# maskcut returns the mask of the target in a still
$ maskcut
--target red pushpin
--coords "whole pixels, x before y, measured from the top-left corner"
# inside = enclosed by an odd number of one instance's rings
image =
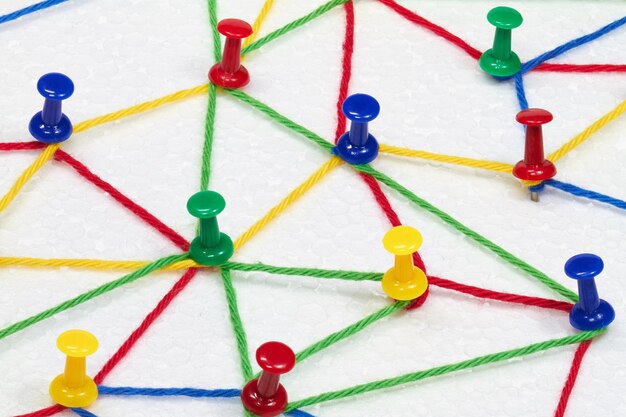
[[[219,86],[226,88],[239,88],[248,84],[250,79],[249,74],[245,67],[240,64],[242,39],[246,38],[253,33],[252,27],[245,21],[238,19],[231,18],[222,20],[218,23],[217,28],[220,33],[226,37],[224,48],[222,56],[222,61],[214,65],[210,70],[208,74],[210,81]]]
[[[546,110],[537,108],[530,108],[517,113],[516,120],[520,123],[526,126],[525,152],[524,159],[515,165],[512,174],[520,180],[539,181],[543,181],[551,178],[556,175],[556,169],[555,165],[544,157],[544,149],[543,142],[542,125],[547,123],[553,120],[553,115]],[[536,202],[540,199],[537,192],[531,192],[531,199]]]
[[[288,401],[287,393],[283,386],[279,383],[280,375],[288,372],[295,366],[296,360],[294,352],[285,344],[273,341],[262,345],[257,349],[256,356],[257,363],[263,370],[259,378],[252,380],[246,384],[241,393],[241,399],[245,408],[252,413],[261,417],[272,417],[280,415],[286,408]]]

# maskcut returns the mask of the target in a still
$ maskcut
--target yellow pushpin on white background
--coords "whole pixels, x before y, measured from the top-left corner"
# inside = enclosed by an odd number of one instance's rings
[[[421,247],[423,240],[422,236],[419,231],[409,226],[398,226],[389,230],[385,235],[383,239],[383,244],[384,248],[395,256],[395,262],[394,267],[390,268],[384,275],[382,281],[382,286],[385,293],[393,299],[403,301],[415,299],[425,293],[428,287],[428,281],[426,275],[421,269],[414,266],[412,255],[415,252]]]
[[[96,352],[98,348],[98,342],[95,336],[88,332],[83,330],[70,330],[61,334],[58,338],[56,344],[59,350],[67,355],[64,373],[57,376],[50,384],[49,391],[53,401],[63,406],[71,408],[79,408],[86,407],[93,403],[98,397],[98,389],[95,383],[86,373],[86,357]]]

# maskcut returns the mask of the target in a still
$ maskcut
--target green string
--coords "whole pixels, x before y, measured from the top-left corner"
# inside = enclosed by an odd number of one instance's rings
[[[311,21],[332,9],[351,0],[331,0],[308,14],[272,32],[264,37],[259,39],[242,49],[242,56],[261,47],[281,36]]]
[[[601,328],[600,330],[583,332],[574,335],[533,344],[518,348],[482,356],[459,362],[410,373],[400,376],[371,382],[340,390],[327,392],[290,403],[287,408],[287,412],[299,408],[361,394],[372,391],[390,388],[400,385],[475,367],[531,354],[541,351],[590,340],[606,330]]]
[[[545,274],[478,233],[474,231],[449,215],[413,193],[392,179],[381,172],[376,170],[369,165],[352,165],[356,170],[370,175],[398,192],[416,205],[435,215],[457,230],[493,252],[510,264],[519,268],[564,297],[575,302],[579,300],[577,294],[552,279]],[[228,90],[230,94],[257,109],[284,126],[309,139],[324,149],[330,151],[333,145],[314,133],[287,118],[265,104],[240,91]]]
[[[225,91],[245,103],[255,108],[289,129],[303,136],[312,141],[324,149],[330,152],[334,146],[334,145],[313,132],[287,118],[265,104],[239,90],[234,90],[226,89]]]
[[[370,325],[380,320],[405,308],[412,301],[396,301],[395,303],[391,304],[376,312],[354,323],[343,329],[331,334],[299,352],[295,355],[298,363],[342,340],[354,335]]]
[[[107,283],[84,293],[74,298],[67,300],[56,306],[21,321],[15,323],[1,330],[0,331],[0,340],[19,331],[23,330],[37,323],[92,299],[117,288],[135,281],[149,274],[154,271],[165,267],[174,263],[188,258],[188,254],[185,253],[161,258],[139,269],[116,280]]]
[[[248,346],[246,333],[241,318],[237,303],[236,293],[232,283],[230,271],[222,268],[221,275],[225,290],[229,313],[230,321],[235,334],[242,372],[245,381],[249,381],[252,377],[253,373],[249,356]]]
[[[283,275],[316,277],[317,278],[328,278],[352,281],[381,281],[383,273],[373,272],[364,272],[337,270],[332,270],[312,268],[282,267],[269,265],[260,263],[250,264],[235,262],[228,262],[220,266],[228,270],[235,270],[249,272],[257,271]]]
[[[209,181],[211,173],[211,159],[213,144],[215,120],[217,87],[213,84],[209,82],[208,91],[208,101],[205,119],[204,138],[201,163],[201,180],[200,189],[203,191],[208,189]],[[220,36],[217,30],[217,9],[216,0],[207,0],[209,20],[213,42],[213,54],[215,62],[221,61],[221,41]]]
[[[552,279],[545,274],[478,233],[469,228],[448,214],[429,203],[381,172],[376,170],[368,165],[355,165],[354,168],[359,171],[370,175],[396,191],[421,208],[435,215],[454,228],[490,250],[507,262],[517,267],[564,297],[575,302],[579,300],[577,294]]]
[[[211,171],[211,158],[213,143],[215,119],[216,105],[216,97],[217,89],[215,85],[209,82],[208,93],[208,102],[205,120],[205,130],[201,164],[201,190],[204,191],[208,189],[208,187]]]
[[[221,40],[220,35],[217,29],[218,22],[217,17],[217,7],[216,0],[207,0],[207,5],[208,11],[209,21],[213,43],[213,49],[214,61],[217,62],[221,61],[222,53]]]
[[[330,347],[338,342],[354,335],[374,323],[382,319],[403,309],[411,303],[411,301],[396,301],[396,302],[346,327],[323,338],[296,354],[296,362],[299,363],[313,355]],[[258,377],[257,373],[254,377]]]

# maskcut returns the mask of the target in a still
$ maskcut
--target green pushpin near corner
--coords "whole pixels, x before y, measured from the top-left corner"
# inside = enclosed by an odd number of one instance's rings
[[[232,255],[234,251],[234,246],[230,237],[224,233],[221,233],[218,226],[217,217],[224,209],[226,204],[224,199],[219,193],[211,191],[202,191],[193,195],[187,202],[187,208],[189,213],[200,220],[199,235],[192,241],[189,252],[192,259],[201,265],[214,266],[219,265],[227,261]]]
[[[521,62],[516,53],[511,50],[512,29],[519,27],[523,21],[521,14],[516,10],[512,8],[502,6],[491,9],[487,15],[487,19],[496,29],[494,39],[493,48],[486,51],[482,54],[479,60],[479,65],[484,71],[493,76],[500,77],[508,77],[516,74],[521,68]]]

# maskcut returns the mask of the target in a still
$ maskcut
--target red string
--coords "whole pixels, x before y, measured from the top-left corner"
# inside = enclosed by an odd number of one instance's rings
[[[560,399],[554,414],[554,417],[563,417],[572,391],[576,382],[582,361],[591,343],[591,339],[580,343],[575,353],[567,379],[561,393]]]
[[[143,336],[146,331],[170,304],[175,297],[183,290],[196,275],[198,271],[197,269],[189,269],[183,275],[160,301],[157,305],[144,319],[140,325],[129,337],[122,345],[114,355],[110,358],[99,372],[94,378],[95,384],[100,384],[103,380],[113,369],[127,354],[133,347],[138,340]]]
[[[535,71],[564,72],[579,72],[583,73],[608,72],[626,72],[626,65],[622,64],[558,64],[544,63],[532,69]]]
[[[16,416],[14,417],[48,417],[56,414],[65,410],[65,408],[59,405],[55,405],[40,410],[29,413]]]
[[[350,1],[344,4],[345,13],[346,17],[345,34],[343,45],[342,67],[342,71],[339,91],[337,103],[337,123],[335,135],[335,143],[337,143],[338,139],[346,130],[346,119],[342,111],[342,105],[348,94],[348,90],[352,69],[352,58],[354,47],[354,11],[353,2]]]
[[[444,28],[429,21],[392,0],[379,0],[379,2],[390,8],[403,17],[412,22],[428,30],[441,37],[465,51],[471,58],[478,59],[482,53],[459,37],[453,34]]]
[[[189,250],[189,243],[180,235],[145,209],[124,195],[109,183],[105,181],[89,170],[86,166],[64,151],[60,149],[55,154],[56,160],[66,163],[71,167],[80,175],[107,193],[117,201],[133,213],[168,239],[183,251]]]
[[[167,308],[173,300],[191,281],[197,275],[198,269],[189,269],[183,275],[166,294],[159,302],[156,306],[144,319],[140,325],[133,332],[120,347],[116,353],[108,360],[99,372],[94,378],[95,384],[100,384],[104,379],[119,363],[129,352],[138,341],[155,321]],[[60,405],[56,405],[26,414],[14,417],[46,417],[54,415],[66,409]]]
[[[4,143],[0,143],[0,151],[10,151],[27,150],[31,150],[40,149],[46,146],[42,143],[33,141],[31,142],[20,142]]]
[[[505,302],[532,306],[549,309],[553,309],[568,312],[572,309],[573,304],[565,302],[537,297],[527,296],[502,292],[482,288],[459,283],[454,281],[428,275],[429,283],[436,286],[459,292],[480,298],[491,299]]]

